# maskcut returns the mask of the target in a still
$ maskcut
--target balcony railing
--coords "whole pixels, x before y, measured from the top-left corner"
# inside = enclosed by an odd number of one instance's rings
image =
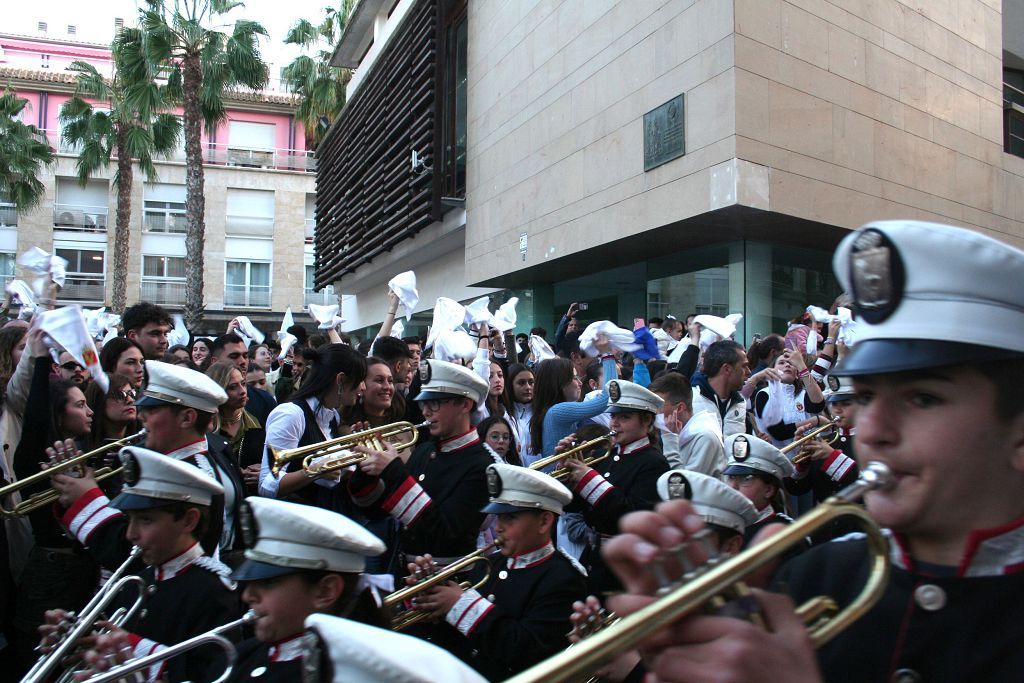
[[[155,304],[169,306],[180,306],[185,304],[185,283],[183,279],[152,278],[144,278],[141,283],[141,299]]]
[[[59,300],[102,302],[105,298],[105,278],[101,276],[75,275],[69,274],[64,285],[60,290],[58,296]]]
[[[304,293],[304,305],[308,307],[310,304],[323,305],[332,305],[338,303],[333,287],[326,287],[318,291],[306,289]]]
[[[92,232],[105,232],[107,227],[108,211],[107,206],[90,206],[74,204],[54,204],[54,226],[62,230]]]
[[[4,202],[0,202],[0,228],[5,227],[17,227],[18,223],[18,215],[13,203]]]
[[[305,221],[305,243],[313,243],[315,236],[315,218],[306,218]]]
[[[273,237],[274,231],[274,218],[270,217],[226,214],[225,233],[229,236],[256,237]]]
[[[226,284],[225,288],[224,301],[226,307],[263,308],[271,308],[271,287],[254,285],[234,285]]]
[[[236,147],[221,143],[203,143],[204,164],[219,165],[314,173],[316,169],[315,151],[303,150],[279,148],[265,149],[253,149]],[[61,154],[77,155],[81,147],[68,145],[61,141],[59,131],[46,129],[45,134],[49,144]],[[182,148],[156,159],[177,162],[185,162],[185,154]]]

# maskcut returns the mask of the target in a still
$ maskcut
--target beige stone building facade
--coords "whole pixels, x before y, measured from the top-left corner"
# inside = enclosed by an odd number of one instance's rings
[[[916,219],[963,225],[1024,247],[1024,161],[1015,137],[1024,99],[1014,102],[1021,58],[1014,27],[1021,24],[1022,3],[993,0],[843,0],[539,0],[532,2],[469,2],[465,14],[465,217],[460,250],[461,284],[529,294],[528,320],[551,326],[571,301],[589,301],[592,320],[607,317],[625,323],[637,315],[744,312],[743,337],[779,330],[808,304],[827,306],[838,292],[830,267],[831,250],[848,230],[877,219]],[[650,163],[672,140],[679,107],[651,114],[681,97],[683,153]],[[378,270],[391,268],[387,253],[372,262]],[[343,276],[337,283],[342,293],[358,296]]]

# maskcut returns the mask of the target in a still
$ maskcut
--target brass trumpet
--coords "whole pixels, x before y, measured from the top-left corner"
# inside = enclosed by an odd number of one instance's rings
[[[366,455],[350,450],[359,445],[375,450],[384,450],[386,446],[383,441],[407,432],[411,435],[405,440],[393,445],[399,452],[414,447],[418,440],[418,430],[430,424],[429,420],[416,425],[409,422],[402,421],[360,431],[314,444],[290,449],[278,449],[268,446],[272,472],[276,477],[289,462],[301,459],[303,469],[309,477],[314,478],[357,464],[366,459]],[[314,463],[317,458],[327,458]]]
[[[540,470],[554,463],[567,459],[575,459],[580,460],[586,465],[590,466],[608,458],[614,445],[614,438],[618,432],[610,431],[606,434],[576,445],[565,451],[542,458],[530,464],[529,469]],[[606,450],[603,454],[588,458],[581,458],[580,455],[596,447],[602,443],[607,443]],[[548,474],[556,479],[561,479],[568,475],[571,470],[567,467],[554,469]]]
[[[145,437],[148,432],[145,428],[136,433],[64,461],[47,469],[0,488],[0,500],[22,489],[33,486],[44,480],[48,480],[53,475],[72,470],[82,473],[91,459],[113,449],[119,449]],[[0,517],[5,518],[21,517],[43,507],[50,505],[59,498],[59,492],[52,488],[33,495],[10,508],[0,507]],[[119,474],[122,468],[119,466],[115,468],[105,466],[95,470],[94,477],[97,482]]]
[[[137,598],[128,610],[120,609],[109,619],[117,627],[127,623],[141,607],[146,595],[146,584],[140,576],[125,574],[130,565],[137,560],[143,551],[135,545],[127,558],[103,586],[90,600],[79,614],[69,613],[68,617],[71,627],[63,634],[50,652],[40,658],[22,679],[20,683],[41,683],[50,679],[63,664],[63,659],[73,651],[79,639],[92,631],[97,621],[103,618],[103,612],[120,594],[124,588],[134,584],[138,592]],[[72,680],[71,676],[76,671],[68,669],[59,680]]]
[[[825,442],[832,445],[839,437],[839,432],[838,428],[839,418],[834,418],[831,422],[820,426],[781,448],[780,452],[784,454],[788,453],[800,447],[824,433],[831,430],[835,430],[835,434]],[[791,460],[794,465],[800,464],[808,459],[809,455],[802,453],[798,453]]]
[[[815,598],[808,602],[817,613],[809,616],[807,603],[796,610],[802,619],[815,621],[809,630],[813,647],[820,647],[867,612],[883,593],[889,579],[888,540],[864,509],[853,503],[870,491],[890,487],[892,479],[889,469],[881,463],[869,462],[857,481],[766,541],[730,558],[690,572],[683,577],[687,582],[677,587],[670,587],[654,602],[560,653],[509,679],[505,683],[547,683],[577,679],[589,674],[624,652],[634,649],[640,642],[671,623],[695,613],[717,597],[735,590],[746,576],[776,560],[792,546],[840,517],[851,516],[857,519],[866,534],[871,566],[867,581],[861,592],[844,610],[833,615],[819,608],[830,601],[826,596]]]
[[[475,563],[484,562],[485,575],[473,585],[468,580],[459,584],[463,591],[480,588],[490,579],[490,563],[485,555],[490,551],[501,547],[503,540],[499,537],[486,546],[450,564],[440,571],[413,585],[394,591],[383,598],[384,607],[395,612],[392,618],[391,629],[399,632],[427,618],[429,613],[412,609],[397,611],[399,606],[435,585],[445,582],[468,569]]]
[[[223,635],[255,621],[259,617],[254,611],[250,610],[240,618],[146,656],[135,658],[101,673],[96,674],[87,680],[97,683],[113,683],[124,679],[137,672],[143,671],[155,664],[168,660],[197,648],[209,645],[216,645],[224,651],[226,658],[226,665],[223,673],[212,683],[222,683],[230,678],[237,660],[237,651],[235,645]]]

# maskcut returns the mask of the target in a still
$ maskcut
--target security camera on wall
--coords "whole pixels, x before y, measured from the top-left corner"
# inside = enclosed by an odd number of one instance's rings
[[[424,158],[420,156],[416,149],[411,150],[411,164],[413,173],[432,172],[432,167],[427,165]]]

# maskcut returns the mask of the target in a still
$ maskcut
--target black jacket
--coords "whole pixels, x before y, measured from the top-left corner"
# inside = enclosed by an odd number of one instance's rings
[[[864,615],[817,652],[825,680],[831,683],[902,680],[985,683],[1019,682],[1024,676],[1024,625],[1018,605],[1024,604],[1024,573],[1021,569],[1022,527],[1003,534],[1001,549],[999,542],[975,553],[968,569],[984,575],[936,577],[910,567],[907,555],[896,546],[890,554],[892,573],[881,600]],[[809,550],[782,567],[776,578],[779,585],[799,603],[813,596],[829,595],[843,607],[857,595],[865,581],[869,565],[864,538],[831,542]],[[893,675],[902,671],[905,677],[899,678]]]
[[[489,502],[485,471],[494,461],[473,429],[467,434],[465,446],[444,453],[434,441],[420,442],[405,465],[399,458],[392,461],[376,479],[358,471],[349,481],[349,490],[355,503],[365,510],[369,517],[391,516],[402,524],[399,541],[401,553],[412,556],[428,553],[440,558],[461,557],[476,550],[476,539],[485,516],[480,510]],[[398,557],[394,572],[399,577],[404,577],[406,570],[402,557]]]
[[[586,582],[582,569],[556,549],[551,554],[534,565],[521,568],[510,568],[510,558],[499,556],[492,558],[490,577],[477,594],[490,605],[481,602],[474,608],[459,611],[458,607],[471,605],[472,599],[467,599],[450,614],[449,623],[440,625],[459,641],[454,652],[488,679],[494,681],[504,680],[568,647],[566,635],[571,629],[572,602],[586,598]]]

